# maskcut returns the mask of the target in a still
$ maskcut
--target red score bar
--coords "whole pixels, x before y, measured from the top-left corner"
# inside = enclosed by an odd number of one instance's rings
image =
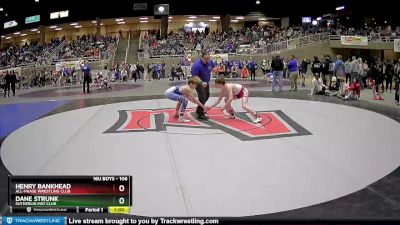
[[[125,183],[126,184],[98,184],[96,185],[92,184],[88,185],[84,184],[76,184],[71,187],[71,194],[129,194],[129,184]]]

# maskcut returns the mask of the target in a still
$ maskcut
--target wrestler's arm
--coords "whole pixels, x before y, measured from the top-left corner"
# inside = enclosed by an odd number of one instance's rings
[[[193,77],[196,81],[198,85],[202,85],[205,89],[206,88],[208,84],[206,83],[208,82],[203,82],[198,75],[192,75],[192,79]]]
[[[207,107],[212,108],[214,107],[220,103],[223,97],[222,90],[221,92],[218,99],[210,106]]]
[[[199,99],[195,97],[193,91],[189,88],[185,88],[183,93],[187,96],[188,100],[193,103],[198,105],[204,109],[206,109],[206,107],[198,100]]]
[[[232,87],[229,85],[227,85],[228,99],[225,104],[221,109],[223,112],[226,109],[228,105],[230,105],[233,100],[234,96],[233,98],[233,94]]]

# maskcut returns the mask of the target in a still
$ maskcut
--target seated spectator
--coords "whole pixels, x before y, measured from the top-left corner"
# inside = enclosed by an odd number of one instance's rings
[[[244,66],[241,71],[241,78],[247,78],[249,75],[249,71],[246,66]]]
[[[77,40],[65,44],[63,48],[59,49],[59,52],[56,52],[57,47],[65,40],[65,37],[60,40],[59,38],[53,39],[48,43],[42,44],[37,42],[25,43],[22,47],[12,46],[0,50],[0,67],[15,67],[23,65],[33,65],[33,66],[53,63],[52,62],[57,59],[64,59],[86,57],[92,57],[93,59],[108,58],[112,55],[115,43],[117,38],[109,36],[102,37],[100,41],[95,41],[94,35],[84,35],[81,37],[78,36]]]
[[[179,65],[176,70],[176,73],[178,77],[181,77],[182,76],[184,80],[185,78],[184,73],[181,65]]]
[[[170,75],[170,80],[173,81],[174,81],[175,77],[176,78],[179,80],[180,80],[180,76],[178,76],[176,70],[175,65],[172,65]]]
[[[360,98],[361,89],[361,85],[358,79],[359,78],[354,78],[352,82],[350,84],[344,83],[341,88],[339,94],[336,96],[343,98],[343,100],[356,100]]]
[[[225,66],[221,63],[217,66],[217,70],[218,76],[225,76]]]
[[[329,90],[328,91],[328,86],[326,86],[323,82],[322,78],[318,75],[314,75],[313,80],[312,78],[311,93],[308,95],[321,95],[319,94],[331,96],[335,94],[335,93]]]
[[[237,78],[238,76],[238,67],[236,63],[234,63],[231,70],[232,76],[232,78]]]

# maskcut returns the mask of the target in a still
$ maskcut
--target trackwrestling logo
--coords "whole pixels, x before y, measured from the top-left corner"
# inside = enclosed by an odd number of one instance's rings
[[[212,109],[206,113],[210,120],[204,121],[197,120],[193,115],[194,109],[188,109],[187,117],[192,121],[188,123],[179,123],[177,118],[174,118],[175,109],[169,109],[145,110],[119,110],[119,119],[115,124],[103,133],[149,132],[160,132],[167,131],[167,126],[186,128],[213,129],[220,130],[237,138],[243,141],[247,141],[265,139],[306,135],[312,134],[291,119],[280,110],[259,112],[257,113],[263,118],[263,122],[259,124],[253,124],[248,114],[241,112],[236,114],[237,119],[228,119],[224,118],[224,113],[217,109]]]

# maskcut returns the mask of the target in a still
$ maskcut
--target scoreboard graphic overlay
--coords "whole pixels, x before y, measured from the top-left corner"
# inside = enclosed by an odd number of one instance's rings
[[[63,212],[82,213],[129,213],[132,205],[132,193],[131,195],[132,180],[132,176],[9,176],[9,209],[11,213],[48,213],[52,212],[57,213]]]

